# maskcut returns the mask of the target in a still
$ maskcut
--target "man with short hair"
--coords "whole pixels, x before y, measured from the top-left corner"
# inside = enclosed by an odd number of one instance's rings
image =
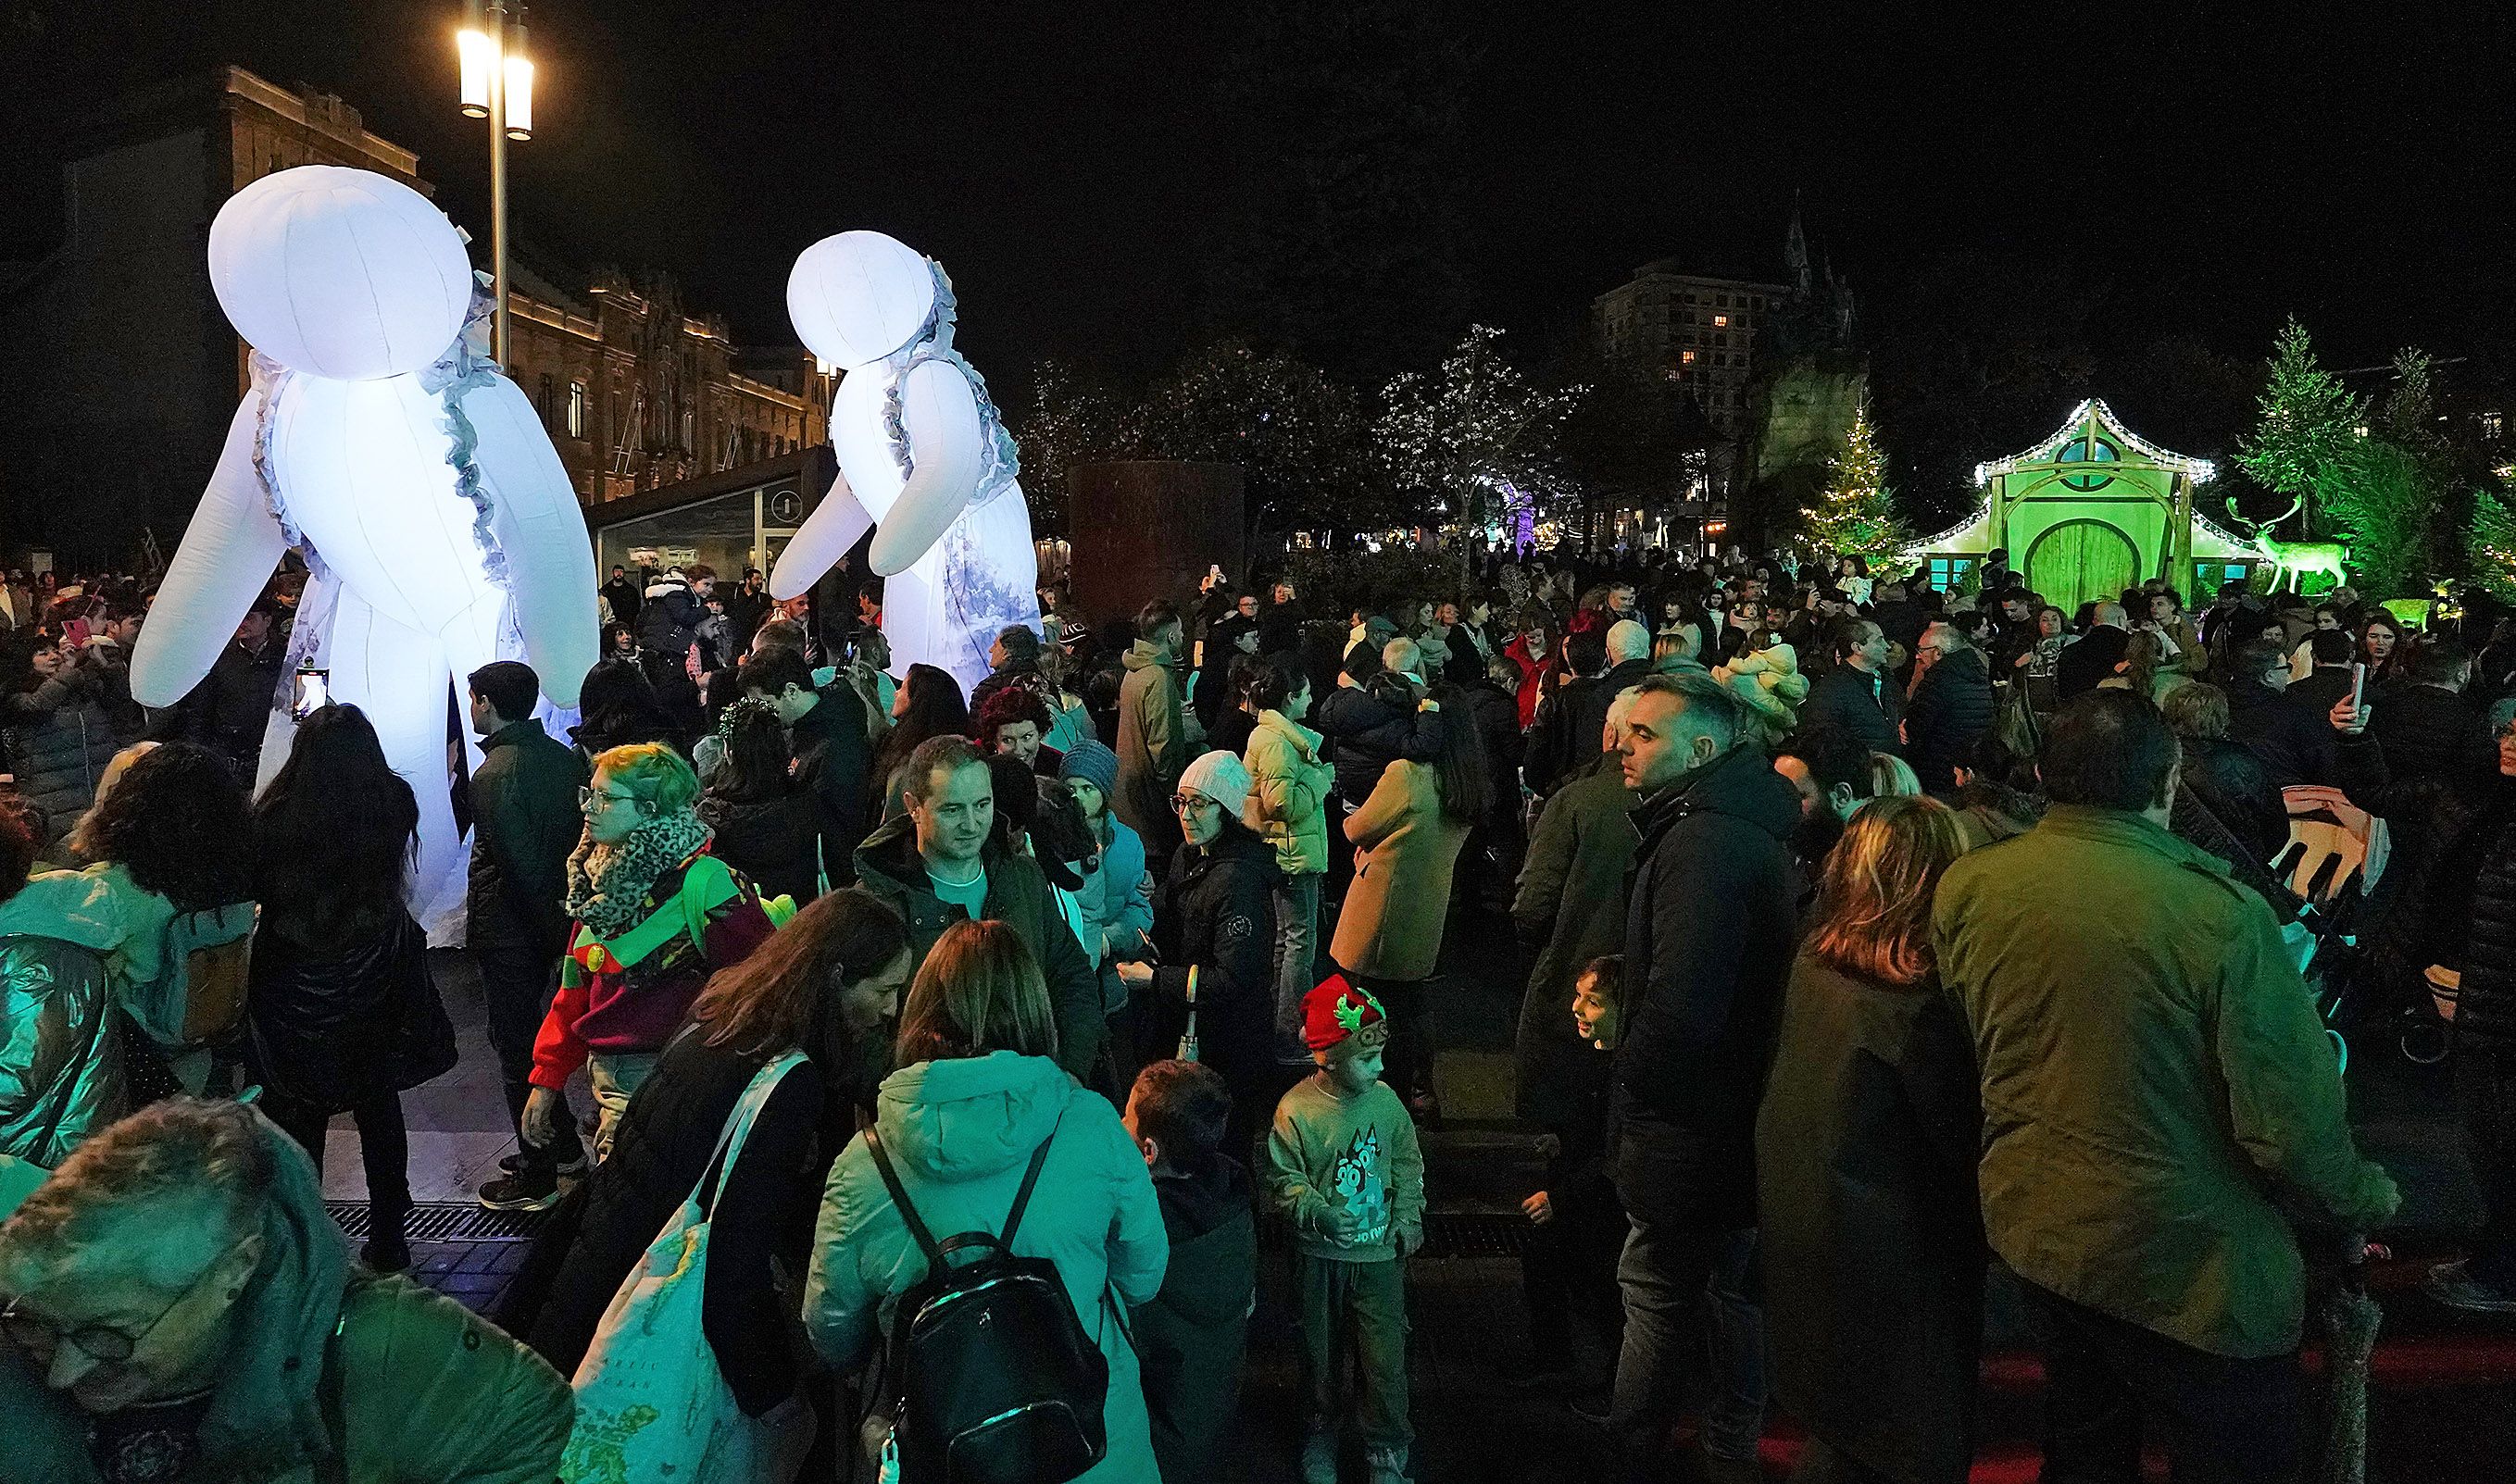
[[[1968,853],[1950,867],[1935,896],[1933,918],[1940,980],[1968,1017],[1976,1044],[1985,1119],[1979,1179],[1987,1237],[2023,1283],[2046,1333],[2046,1477],[2129,1480],[2138,1476],[2142,1413],[2169,1416],[2168,1445],[2176,1476],[2271,1483],[2297,1478],[2304,1264],[2283,1206],[2358,1233],[2389,1218],[2400,1201],[2393,1180],[2355,1150],[2334,1050],[2268,908],[2216,859],[2167,832],[2181,760],[2177,742],[2154,705],[2125,691],[2096,690],[2057,714],[2038,763],[2053,806],[2026,835]]]
[[[2349,791],[2382,784],[2386,776],[2377,745],[2365,734],[2374,709],[2364,704],[2354,721],[2346,689],[2337,702],[2323,707],[2289,696],[2288,661],[2283,641],[2265,639],[2244,645],[2237,655],[2226,690],[2230,717],[2228,737],[2251,750],[2262,763],[2276,789],[2297,784],[2329,784]]]
[[[161,738],[196,741],[228,760],[248,791],[256,785],[260,756],[284,663],[286,643],[277,634],[282,608],[274,598],[259,598],[240,621],[232,642],[224,648],[203,680],[178,704],[177,714],[157,729]]]
[[[1800,712],[1801,725],[1829,724],[1856,738],[1871,751],[1903,756],[1904,696],[1888,674],[1889,642],[1881,625],[1866,618],[1845,617],[1829,630],[1829,646],[1835,663],[1815,682]]]
[[[107,606],[100,635],[88,640],[81,664],[97,679],[100,688],[99,702],[108,718],[117,746],[128,746],[142,739],[149,727],[148,710],[134,699],[130,692],[129,666],[147,610],[137,602],[117,601]]]
[[[1524,757],[1523,775],[1531,788],[1544,795],[1573,776],[1601,755],[1590,750],[1601,743],[1608,714],[1617,695],[1652,672],[1650,630],[1636,620],[1624,619],[1611,624],[1604,635],[1609,668],[1594,679],[1577,678],[1560,688],[1552,704],[1543,707],[1530,732]]]
[[[2129,638],[2129,625],[2126,611],[2118,601],[2102,601],[2093,605],[2090,631],[2066,646],[2055,664],[2056,694],[2065,702],[2093,689],[2116,673],[2115,666],[2122,659]]]
[[[1146,604],[1137,618],[1137,638],[1122,661],[1126,673],[1120,688],[1116,739],[1120,766],[1116,793],[1110,802],[1112,809],[1146,844],[1149,867],[1159,881],[1183,837],[1171,802],[1189,759],[1180,686],[1172,673],[1184,636],[1184,624],[1177,607],[1158,598]]]
[[[2472,652],[2453,638],[2432,638],[2412,650],[2405,681],[2391,687],[2369,731],[2381,746],[2388,773],[2397,782],[2435,780],[2474,795],[2497,770],[2497,751],[2484,710],[2468,694],[2474,671]]]
[[[974,715],[998,691],[1009,685],[1035,685],[1039,683],[1040,639],[1036,632],[1027,625],[1016,624],[1003,628],[991,642],[988,657],[991,672],[979,680],[969,692],[968,705]]]
[[[1633,1224],[1618,1266],[1627,1319],[1609,1422],[1627,1479],[1660,1477],[1659,1452],[1704,1337],[1689,1331],[1698,1303],[1710,1299],[1717,1400],[1702,1427],[1705,1467],[1718,1482],[1756,1480],[1764,1397],[1761,1312],[1750,1295],[1755,1227],[1753,1132],[1796,935],[1794,881],[1787,845],[1801,817],[1796,795],[1753,739],[1742,704],[1708,677],[1650,677],[1639,682],[1617,750],[1624,783],[1642,798],[1623,941],[1627,1025],[1615,1054],[1614,1184]]]
[[[1972,641],[1967,626],[1952,620],[1980,619],[1979,614],[1954,614],[1951,621],[1933,625],[1923,638],[1925,667],[1916,680],[1905,721],[1907,755],[1927,793],[1945,797],[1956,788],[1955,771],[1971,758],[1976,742],[1992,729],[1996,714],[1989,668],[1983,651]]]
[[[640,597],[638,584],[630,578],[624,565],[615,563],[610,569],[609,577],[600,591],[608,606],[611,622],[635,628],[639,612]]]
[[[891,904],[906,922],[911,956],[920,964],[947,926],[966,920],[994,920],[1009,925],[1031,952],[1046,981],[1058,1034],[1057,1062],[1087,1085],[1111,1092],[1096,1072],[1106,1034],[1100,977],[1060,910],[1039,865],[1005,846],[996,829],[993,780],[985,759],[967,738],[949,734],[930,739],[911,753],[904,769],[907,811],[876,828],[856,852],[856,870],[863,889]]]
[[[2292,676],[2285,692],[2292,706],[2301,706],[2311,714],[2319,715],[2329,710],[2334,703],[2348,697],[2353,687],[2356,638],[2345,630],[2318,631],[2310,634],[2303,647],[2309,652],[2310,669],[2302,679]]]
[[[523,1130],[535,1039],[552,1005],[560,958],[567,945],[566,864],[583,833],[579,791],[590,781],[586,762],[574,748],[549,736],[534,713],[540,698],[538,676],[523,662],[497,660],[468,677],[469,722],[481,741],[482,761],[469,781],[474,829],[467,891],[468,937],[482,980],[487,1030],[514,1126]],[[548,1148],[524,1142],[478,1195],[482,1206],[497,1210],[539,1210],[557,1202],[559,1175],[582,1172],[586,1160],[571,1118],[562,1117],[558,1140]]]
[[[815,796],[819,823],[820,872],[832,886],[845,886],[858,845],[866,833],[867,775],[870,764],[864,701],[844,676],[817,687],[814,670],[801,647],[774,640],[743,662],[735,678],[741,693],[770,699],[786,732],[796,781]]]

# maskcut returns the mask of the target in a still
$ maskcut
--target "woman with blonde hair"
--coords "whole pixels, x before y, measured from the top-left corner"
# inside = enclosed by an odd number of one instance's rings
[[[1937,991],[1931,902],[1942,874],[1965,849],[1957,814],[1929,797],[1883,797],[1862,805],[1825,862],[1809,931],[1790,978],[1757,1136],[1765,1322],[1776,1397],[1808,1426],[1814,1478],[1961,1484],[1970,1471],[1985,1254],[1975,1179],[1981,1118],[1971,1044],[1965,1022]]]
[[[1873,752],[1870,756],[1872,789],[1871,798],[1906,798],[1921,796],[1924,791],[1917,773],[1905,760],[1891,753]]]
[[[1005,1232],[1013,1254],[1054,1262],[1081,1323],[1108,1362],[1104,1458],[1078,1478],[1097,1484],[1157,1484],[1139,1369],[1120,1305],[1148,1303],[1159,1290],[1169,1247],[1146,1162],[1108,1099],[1079,1086],[1055,1060],[1056,1025],[1040,968],[1014,929],[1001,922],[961,922],[946,928],[929,951],[909,990],[897,1042],[898,1069],[882,1082],[873,1124],[840,1154],[825,1185],[803,1307],[805,1324],[820,1355],[844,1373],[871,1360],[902,1294],[928,1276],[925,1235],[937,1241],[967,1231]],[[874,1415],[888,1422],[893,1408],[881,1398]]]

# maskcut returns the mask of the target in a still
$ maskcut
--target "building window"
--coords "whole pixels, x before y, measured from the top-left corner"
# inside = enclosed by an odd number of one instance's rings
[[[535,400],[536,410],[546,427],[550,424],[554,402],[554,377],[546,372],[539,375],[537,395]]]
[[[586,437],[586,386],[582,381],[571,381],[570,386],[566,421],[567,433],[572,439]]]
[[[2501,411],[2492,410],[2479,413],[2480,433],[2483,438],[2495,441],[2501,437],[2503,431],[2503,421]]]
[[[1967,574],[1976,564],[1976,558],[1969,556],[1935,556],[1929,558],[1929,583],[1934,590],[1943,593],[1950,592],[1961,585]]]
[[[1715,327],[1727,327],[1729,323],[1729,315],[1717,314],[1713,318],[1712,322]]]
[[[1720,307],[1728,308],[1731,304],[1731,295],[1725,293],[1718,296],[1717,302]]]
[[[1693,350],[1686,350],[1681,352],[1681,364],[1692,364],[1697,358],[1697,352]]]

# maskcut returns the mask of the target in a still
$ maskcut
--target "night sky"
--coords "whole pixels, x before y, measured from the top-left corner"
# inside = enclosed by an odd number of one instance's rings
[[[2250,359],[2292,309],[2342,364],[2378,359],[2402,343],[2463,354],[2509,334],[2516,159],[2508,6],[2007,7],[1993,20],[1943,7],[1862,7],[1867,20],[1835,20],[1822,7],[1454,5],[1436,11],[1478,55],[1458,149],[1474,312],[1531,341],[1567,332],[1594,295],[1669,254],[1713,270],[1773,274],[1795,191],[1816,243],[1873,306],[1964,292],[1947,255],[2046,262],[2100,287],[2100,339],[2190,334]],[[599,262],[671,269],[692,307],[723,311],[741,341],[787,341],[782,282],[797,250],[829,231],[878,227],[944,262],[962,293],[965,349],[990,373],[1016,380],[1042,356],[1126,373],[1154,370],[1192,339],[1202,257],[1240,185],[1226,167],[1235,124],[1218,89],[1240,6],[547,0],[531,8],[540,135],[512,154],[520,241],[563,271]],[[34,140],[62,101],[212,59],[340,92],[385,136],[416,149],[450,212],[486,243],[484,127],[453,109],[455,0],[262,0],[178,20],[175,5],[11,0],[11,50],[35,62],[8,103],[10,138]],[[13,211],[0,230],[0,257],[47,246],[38,214]],[[24,202],[42,149],[17,154],[4,185]]]

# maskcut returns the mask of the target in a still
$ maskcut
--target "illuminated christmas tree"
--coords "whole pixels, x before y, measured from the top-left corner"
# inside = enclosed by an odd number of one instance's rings
[[[1831,479],[1814,506],[1802,512],[1806,537],[1824,554],[1858,556],[1874,565],[1884,562],[1911,542],[1911,533],[1901,516],[1886,483],[1886,464],[1865,402],[1856,407],[1843,452],[1829,461]]]
[[[2486,491],[2476,493],[2473,512],[2464,536],[2466,555],[2471,565],[2474,583],[2503,601],[2516,602],[2516,510],[2496,495]]]

